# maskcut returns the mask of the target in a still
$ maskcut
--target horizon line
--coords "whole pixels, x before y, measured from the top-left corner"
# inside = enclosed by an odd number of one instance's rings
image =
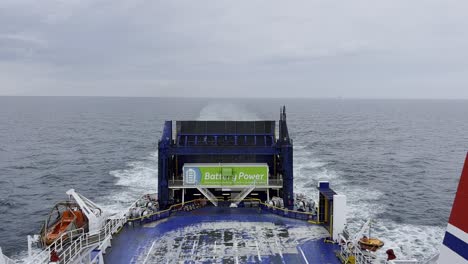
[[[246,97],[235,97],[229,96],[231,97],[204,96],[206,97],[200,96],[149,96],[109,95],[0,95],[0,97],[71,97],[98,98],[150,98],[173,99],[294,99],[305,100],[309,99],[316,100],[454,100],[452,101],[461,100],[468,100],[468,98],[453,98],[413,97],[347,97],[341,96],[319,97],[294,97],[290,96],[282,97],[262,97],[258,96]]]

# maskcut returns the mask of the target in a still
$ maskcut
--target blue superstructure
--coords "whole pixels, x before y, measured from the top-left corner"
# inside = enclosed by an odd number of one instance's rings
[[[294,205],[293,180],[293,143],[289,136],[286,118],[285,106],[281,110],[278,131],[278,137],[276,137],[276,126],[275,121],[175,121],[165,121],[163,132],[158,145],[158,198],[161,208],[166,208],[170,205],[181,201],[184,192],[185,200],[193,199],[198,192],[190,189],[180,190],[178,184],[182,179],[182,168],[185,163],[268,163],[270,174],[269,179],[276,184],[280,183],[281,188],[274,189],[283,200],[285,206],[292,209]],[[267,188],[268,190],[259,191],[259,198],[267,199],[267,191],[275,191]],[[220,195],[219,190],[212,189],[213,195]]]

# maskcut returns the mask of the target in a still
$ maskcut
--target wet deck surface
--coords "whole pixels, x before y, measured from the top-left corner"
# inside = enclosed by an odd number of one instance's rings
[[[260,213],[256,208],[234,208],[208,207],[189,212],[181,212],[167,219],[141,226],[127,227],[112,240],[112,247],[108,249],[105,259],[106,263],[250,263],[340,263],[333,253],[337,249],[335,245],[324,243],[323,238],[329,235],[323,227],[309,224],[303,221],[285,218],[267,213]]]

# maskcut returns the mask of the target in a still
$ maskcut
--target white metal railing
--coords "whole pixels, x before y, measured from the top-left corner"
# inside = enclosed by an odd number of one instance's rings
[[[59,256],[60,262],[68,263],[74,259],[78,254],[82,253],[83,249],[84,249],[110,239],[114,233],[115,233],[126,223],[126,218],[119,218],[117,219],[110,219],[106,225],[97,233],[87,233],[73,241],[73,243],[62,251]]]
[[[27,259],[27,263],[33,264],[38,263],[48,263],[52,252],[58,252],[62,251],[64,247],[65,247],[69,244],[72,243],[73,239],[79,236],[84,236],[85,232],[83,228],[72,230],[71,230],[61,234],[61,236],[57,239],[50,245],[39,253]]]
[[[271,186],[283,186],[283,180],[281,179],[269,179],[268,181],[268,185]]]
[[[152,194],[146,194],[133,202],[128,209],[119,214],[117,219],[110,219],[108,223],[97,233],[91,234],[85,233],[83,228],[68,231],[62,235],[50,245],[39,253],[29,257],[25,262],[26,264],[49,263],[51,254],[54,250],[57,254],[60,252],[59,258],[61,263],[67,263],[75,257],[82,249],[96,244],[111,238],[111,236],[125,224],[126,220],[125,214],[128,213],[129,209],[136,206],[138,201],[148,195],[154,195]],[[14,262],[8,262],[6,264],[16,263]]]
[[[83,228],[68,231],[64,233],[49,246],[36,254],[32,255],[31,250],[31,243],[36,240],[29,236],[28,237],[28,245],[29,257],[22,261],[21,263],[31,264],[44,263],[49,263],[52,252],[59,253],[60,263],[67,263],[72,260],[77,255],[81,253],[82,249],[110,239],[114,233],[118,231],[126,222],[125,214],[129,212],[129,209],[137,206],[137,202],[147,196],[153,195],[155,194],[145,194],[133,202],[127,210],[121,212],[116,219],[109,219],[105,226],[97,233],[92,234],[86,233]],[[0,247],[0,264],[14,264],[18,262],[3,255]],[[102,248],[104,245],[100,245]]]
[[[340,246],[340,255],[345,262],[346,263],[351,255],[351,253],[349,249],[347,247],[346,242],[344,242],[344,244]],[[346,240],[342,240],[344,241]]]
[[[69,263],[76,256],[81,253],[82,249],[95,245],[109,238],[125,224],[127,218],[120,218],[116,219],[110,219],[104,227],[97,233],[92,234],[88,233],[85,233],[83,229],[72,230],[63,234],[49,246],[44,250],[32,257],[28,259],[26,263],[30,264],[43,263],[49,263],[50,257],[53,252],[57,253],[61,263]]]
[[[416,264],[420,263],[419,261],[415,260],[391,260],[386,263],[391,264]]]
[[[355,247],[354,249],[354,253],[356,261],[356,263],[369,264],[370,264],[374,263],[376,259],[377,259],[375,254],[366,251],[362,251],[359,247]]]
[[[0,247],[0,264],[15,264],[17,263],[13,260],[2,254],[4,253],[2,251]]]
[[[0,257],[0,264],[16,264],[16,261],[13,260],[2,254]],[[4,259],[1,259],[2,258]]]
[[[358,246],[353,244],[351,241],[347,240],[342,236],[340,236],[340,241],[344,241],[341,243],[340,252],[341,258],[344,263],[349,263],[349,257],[354,256],[356,264],[371,264],[375,263],[398,264],[417,264],[421,262],[413,259],[411,260],[396,260],[386,261],[379,258],[377,256],[375,253],[363,250]]]
[[[351,256],[354,256],[356,264],[369,264],[376,263],[377,257],[374,253],[366,251],[362,251],[359,246],[352,241],[348,240],[342,235],[340,235],[340,241],[343,241],[339,244],[341,245],[340,250],[340,254],[343,261],[347,262]]]

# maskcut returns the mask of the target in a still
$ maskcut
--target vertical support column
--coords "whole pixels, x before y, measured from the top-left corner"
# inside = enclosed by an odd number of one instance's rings
[[[158,157],[158,199],[160,206],[164,209],[165,209],[168,203],[169,198],[168,191],[168,166],[167,149],[164,145],[163,142],[159,142]]]
[[[163,210],[168,206],[169,200],[169,191],[168,182],[170,175],[172,167],[170,163],[171,158],[169,152],[171,146],[172,140],[172,121],[165,121],[163,133],[161,139],[158,143],[158,200],[160,205]]]
[[[291,210],[294,208],[294,204],[293,181],[293,149],[292,145],[288,144],[281,147],[281,155],[283,171],[283,200],[285,207]]]
[[[289,136],[288,128],[286,121],[286,110],[284,105],[280,112],[279,131],[279,137],[278,141],[280,148],[280,156],[281,164],[283,172],[283,200],[285,207],[291,210],[294,208],[293,178],[293,143]]]
[[[31,259],[33,254],[32,251],[32,244],[34,240],[33,239],[30,235],[27,236],[28,246],[28,255]],[[1,255],[1,251],[0,249],[0,253]],[[0,263],[1,264],[1,261]]]

